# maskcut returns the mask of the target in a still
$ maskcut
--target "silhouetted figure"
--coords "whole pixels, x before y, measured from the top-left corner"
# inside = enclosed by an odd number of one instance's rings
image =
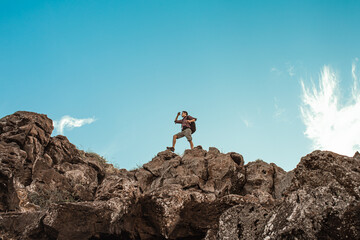
[[[193,149],[192,135],[191,122],[194,122],[198,119],[188,115],[189,114],[185,111],[182,111],[182,115],[183,119],[182,120],[178,120],[179,114],[180,116],[180,112],[179,111],[174,122],[176,123],[180,123],[182,126],[182,131],[178,133],[173,136],[173,143],[172,147],[168,147],[166,148],[174,152],[175,150],[176,139],[177,139],[181,138],[185,136],[186,137],[190,144],[191,149]]]

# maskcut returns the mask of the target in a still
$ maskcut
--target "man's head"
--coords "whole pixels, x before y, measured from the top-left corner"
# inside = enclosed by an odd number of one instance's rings
[[[182,111],[182,117],[186,117],[188,115],[187,111]]]

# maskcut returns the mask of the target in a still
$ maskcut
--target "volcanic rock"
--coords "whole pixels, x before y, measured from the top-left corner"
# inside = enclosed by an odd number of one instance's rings
[[[57,239],[61,240],[82,239],[202,239],[210,240],[221,239],[360,239],[360,154],[356,153],[353,158],[326,151],[315,151],[302,158],[296,168],[287,172],[274,164],[259,160],[245,164],[242,155],[236,152],[222,153],[213,146],[207,151],[200,146],[185,151],[181,156],[167,150],[160,152],[150,161],[139,167],[130,171],[116,168],[96,153],[89,153],[78,149],[63,135],[51,137],[53,127],[52,120],[43,114],[20,111],[0,119],[0,239]]]

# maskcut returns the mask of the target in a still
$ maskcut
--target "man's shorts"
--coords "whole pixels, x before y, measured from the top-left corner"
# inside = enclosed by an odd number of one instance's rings
[[[192,133],[190,128],[187,128],[182,131],[176,134],[177,138],[178,139],[184,137],[185,135],[188,141],[190,141],[192,140],[191,132]]]

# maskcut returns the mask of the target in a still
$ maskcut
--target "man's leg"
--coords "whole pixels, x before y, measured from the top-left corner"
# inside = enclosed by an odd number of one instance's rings
[[[182,131],[174,135],[173,136],[173,145],[172,147],[168,147],[166,148],[172,151],[174,151],[176,142],[176,138],[177,139],[181,138],[185,136],[184,133],[184,131]]]
[[[176,143],[177,135],[174,135],[173,138],[173,146],[172,147],[174,148]]]
[[[192,139],[191,132],[190,128],[189,128],[185,130],[185,135],[190,144],[191,149],[193,149],[193,144]]]
[[[191,149],[193,149],[193,144],[192,140],[189,141]]]

